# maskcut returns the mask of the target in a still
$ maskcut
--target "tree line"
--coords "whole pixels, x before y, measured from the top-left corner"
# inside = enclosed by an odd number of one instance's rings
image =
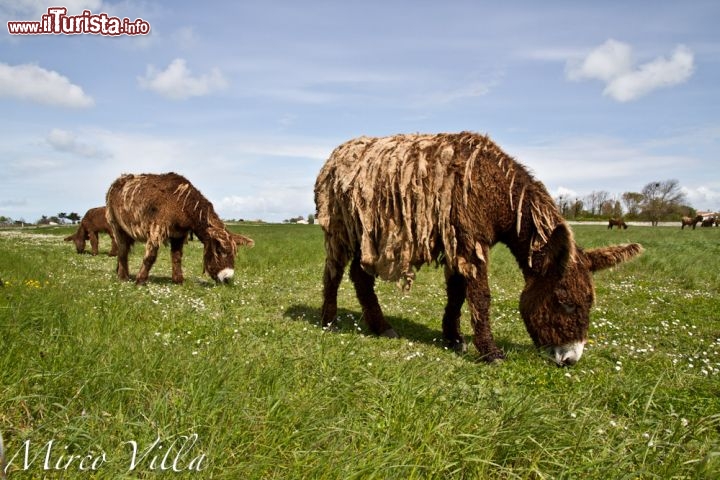
[[[589,219],[625,218],[627,220],[639,220],[650,221],[654,225],[661,221],[676,221],[682,216],[692,216],[696,215],[696,210],[687,204],[687,198],[681,190],[678,180],[671,179],[663,181],[656,181],[647,183],[640,192],[625,192],[619,197],[613,197],[608,191],[594,191],[582,198],[571,198],[566,195],[559,195],[555,200],[561,212],[565,218],[574,220]]]
[[[35,222],[28,222],[23,219],[14,220],[11,218],[0,214],[0,226],[22,226],[31,224],[40,225],[64,224],[68,223],[75,224],[83,218],[76,212],[67,213],[65,212],[61,212],[56,215],[51,216],[43,215]]]

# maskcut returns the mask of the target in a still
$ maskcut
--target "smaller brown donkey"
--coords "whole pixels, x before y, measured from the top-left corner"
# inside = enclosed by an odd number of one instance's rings
[[[234,261],[237,250],[236,242],[240,243],[226,227],[214,210],[213,206],[184,176],[172,172],[164,174],[123,175],[113,182],[107,193],[107,218],[117,242],[118,252],[117,275],[122,280],[129,279],[128,262],[129,250],[136,240],[146,241],[145,255],[140,269],[136,277],[136,283],[144,284],[155,261],[160,244],[169,241],[171,249],[172,269],[172,281],[180,284],[184,281],[181,265],[184,242],[189,233],[193,232],[204,245],[204,270],[217,282],[226,282],[234,276]],[[244,244],[252,245],[252,240],[242,236]]]
[[[99,239],[99,233],[106,233],[110,236],[111,242],[111,248],[108,256],[116,256],[116,244],[109,224],[106,218],[106,207],[102,206],[89,209],[83,217],[77,230],[74,234],[64,238],[64,241],[70,241],[74,242],[77,253],[80,254],[85,253],[86,241],[89,240],[91,245],[91,251],[92,255],[98,255]]]

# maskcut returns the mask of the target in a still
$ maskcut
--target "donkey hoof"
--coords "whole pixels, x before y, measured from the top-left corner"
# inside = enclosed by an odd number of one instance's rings
[[[322,325],[322,329],[323,331],[332,332],[334,333],[339,332],[339,327],[338,327],[336,322],[332,322]]]
[[[447,346],[448,348],[452,350],[459,355],[463,355],[467,353],[467,343],[463,340],[449,340]]]
[[[394,329],[390,328],[386,330],[381,334],[382,337],[391,338],[399,338],[399,336],[395,331]]]
[[[506,358],[503,352],[499,350],[482,355],[480,358],[483,362],[490,364],[496,363],[501,363]]]

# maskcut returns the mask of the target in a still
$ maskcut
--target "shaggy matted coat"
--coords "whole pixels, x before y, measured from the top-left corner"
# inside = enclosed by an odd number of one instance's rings
[[[525,277],[526,286],[521,296],[520,309],[528,331],[537,347],[547,348],[558,364],[570,364],[579,360],[587,335],[589,310],[595,296],[591,271],[609,267],[639,254],[643,248],[638,244],[583,250],[577,247],[572,234],[543,185],[532,177],[525,168],[505,153],[486,136],[462,131],[458,134],[416,134],[377,138],[361,137],[338,146],[319,173],[315,187],[317,218],[325,233],[326,256],[322,318],[324,326],[334,322],[337,310],[337,290],[346,264],[351,261],[350,273],[369,328],[377,334],[396,335],[383,316],[374,291],[374,277],[397,281],[409,288],[419,267],[430,262],[444,263],[446,272],[448,301],[443,320],[443,334],[452,347],[465,349],[459,326],[460,308],[467,297],[474,333],[474,343],[483,358],[493,360],[504,356],[493,341],[489,320],[490,292],[487,279],[489,250],[497,242],[505,243],[513,253]]]
[[[618,230],[622,228],[627,230],[628,226],[623,219],[610,218],[609,221],[608,225],[608,229],[611,229],[615,226],[617,226]]]
[[[89,240],[91,245],[91,251],[92,255],[98,255],[99,239],[98,235],[100,232],[109,234],[111,241],[111,248],[108,254],[110,256],[115,256],[117,251],[116,243],[110,226],[106,218],[106,207],[102,206],[89,209],[83,217],[77,230],[74,234],[64,238],[64,241],[70,241],[74,242],[78,254],[84,253],[86,245],[86,241]]]
[[[213,206],[185,177],[172,172],[165,174],[122,175],[112,184],[107,193],[107,217],[115,235],[118,246],[118,275],[120,279],[128,279],[128,252],[135,240],[146,241],[146,250],[142,266],[136,277],[137,283],[144,283],[147,279],[149,271],[155,261],[160,244],[169,241],[171,249],[173,283],[181,283],[183,279],[181,264],[183,246],[188,235],[191,230],[204,245],[204,269],[215,281],[225,281],[233,277],[236,252],[236,242],[252,246],[252,240],[241,235],[234,237],[215,212]]]
[[[695,217],[682,216],[681,221],[681,229],[684,229],[685,226],[692,226],[692,229],[696,229],[697,222],[698,223],[703,222],[703,218],[700,214]]]

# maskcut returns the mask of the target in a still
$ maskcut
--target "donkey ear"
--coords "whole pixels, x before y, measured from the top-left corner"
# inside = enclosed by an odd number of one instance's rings
[[[626,244],[596,248],[585,250],[583,253],[589,265],[590,271],[597,271],[612,267],[618,264],[629,260],[641,254],[644,250],[640,244],[634,243],[630,244]]]
[[[240,234],[233,233],[228,231],[230,234],[233,240],[237,246],[247,246],[250,248],[254,247],[255,241],[250,238]]]
[[[560,223],[553,231],[545,246],[542,250],[543,256],[542,262],[540,267],[542,275],[546,275],[553,272],[560,274],[564,271],[568,263],[575,254],[575,244],[572,232],[566,223]]]

